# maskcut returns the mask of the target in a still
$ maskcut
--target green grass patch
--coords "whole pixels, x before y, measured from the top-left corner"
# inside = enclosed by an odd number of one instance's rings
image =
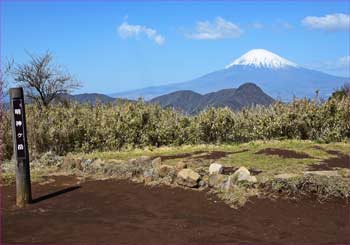
[[[215,161],[221,163],[225,166],[234,166],[238,167],[243,166],[258,169],[272,174],[285,173],[299,173],[306,170],[307,166],[320,163],[327,159],[336,157],[336,154],[326,152],[329,151],[337,151],[343,154],[350,152],[350,143],[337,143],[321,144],[310,141],[292,140],[272,140],[270,141],[253,141],[248,143],[225,145],[187,145],[176,147],[166,147],[154,148],[136,149],[127,151],[105,152],[94,152],[87,154],[79,154],[80,157],[89,158],[99,158],[103,160],[117,159],[118,160],[126,160],[143,156],[149,156],[153,157],[164,156],[172,156],[189,153],[193,155],[186,157],[182,157],[166,160],[164,163],[172,165],[180,161],[193,162],[196,166],[200,160],[201,165],[205,166]],[[300,153],[308,154],[310,158],[286,158],[276,155],[256,154],[257,152],[267,148],[275,148],[293,151]],[[209,152],[216,151],[234,152],[225,157],[215,160],[197,158],[202,154],[195,153],[199,151]]]

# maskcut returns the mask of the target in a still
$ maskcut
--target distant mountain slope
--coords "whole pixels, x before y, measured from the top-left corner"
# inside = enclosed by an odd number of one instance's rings
[[[107,96],[107,95],[95,93],[85,93],[81,94],[73,95],[74,100],[78,101],[81,103],[96,103],[96,101],[101,101],[99,102],[105,103],[112,102],[116,100],[115,98]]]
[[[104,103],[113,102],[117,99],[103,94],[95,93],[83,93],[81,94],[72,95],[70,94],[61,94],[59,98],[59,100],[64,100],[64,99],[81,103],[87,103],[95,105],[97,101]]]
[[[238,110],[244,107],[255,105],[268,105],[274,102],[273,98],[263,92],[259,87],[252,83],[247,83],[242,85],[238,88],[226,89],[215,92],[210,93],[203,95],[196,93],[192,91],[179,91],[157,97],[151,100],[150,99],[150,103],[155,103],[159,104],[164,107],[171,107],[182,110],[187,113],[192,114],[200,111],[208,107],[222,107],[227,106],[234,110]]]
[[[185,91],[178,91],[168,94],[160,96],[155,98],[150,101],[152,103],[157,103],[161,105],[163,107],[171,107],[178,108],[186,112],[190,112],[195,111],[198,107],[198,105],[201,101],[202,95],[198,93],[191,91],[183,90]]]
[[[248,82],[254,83],[260,87],[267,93],[274,98],[278,98],[286,101],[291,100],[294,96],[299,97],[313,97],[318,89],[320,97],[328,97],[337,88],[350,81],[350,78],[340,77],[327,74],[322,72],[304,68],[292,62],[266,50],[260,49],[256,49],[250,51],[243,55],[221,70],[209,73],[196,79],[185,82],[146,88],[113,94],[110,96],[136,99],[134,98],[142,97],[147,100],[157,96],[181,90],[190,90],[202,94],[239,86]]]

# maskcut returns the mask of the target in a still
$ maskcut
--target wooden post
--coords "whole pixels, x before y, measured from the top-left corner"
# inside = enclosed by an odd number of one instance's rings
[[[28,204],[32,201],[31,192],[30,168],[29,165],[29,155],[27,141],[26,125],[25,110],[24,98],[23,93],[23,88],[10,88],[9,93],[10,93],[11,105],[12,129],[14,153],[16,177],[16,205],[19,207],[23,207]]]

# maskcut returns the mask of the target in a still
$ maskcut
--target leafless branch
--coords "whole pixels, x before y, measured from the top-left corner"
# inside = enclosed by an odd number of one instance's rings
[[[27,64],[16,65],[12,72],[13,77],[14,75],[14,80],[17,84],[25,89],[26,95],[28,98],[41,104],[46,107],[56,98],[61,94],[70,93],[81,86],[79,82],[75,80],[71,74],[63,72],[59,67],[52,64],[53,56],[49,51],[40,56],[36,56],[30,55],[30,62]]]

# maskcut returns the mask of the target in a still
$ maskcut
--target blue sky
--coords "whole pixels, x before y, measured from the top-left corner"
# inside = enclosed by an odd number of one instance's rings
[[[29,61],[26,52],[39,55],[49,49],[54,55],[55,62],[63,66],[84,84],[78,92],[99,92],[107,94],[131,89],[190,80],[204,74],[223,68],[232,61],[251,49],[264,48],[300,65],[343,76],[350,76],[349,72],[349,23],[350,1],[311,1],[277,2],[258,1],[240,2],[236,1],[214,2],[148,2],[134,1],[128,2],[106,1],[102,2],[84,1],[37,1],[1,1],[1,59],[12,58],[18,63]]]

